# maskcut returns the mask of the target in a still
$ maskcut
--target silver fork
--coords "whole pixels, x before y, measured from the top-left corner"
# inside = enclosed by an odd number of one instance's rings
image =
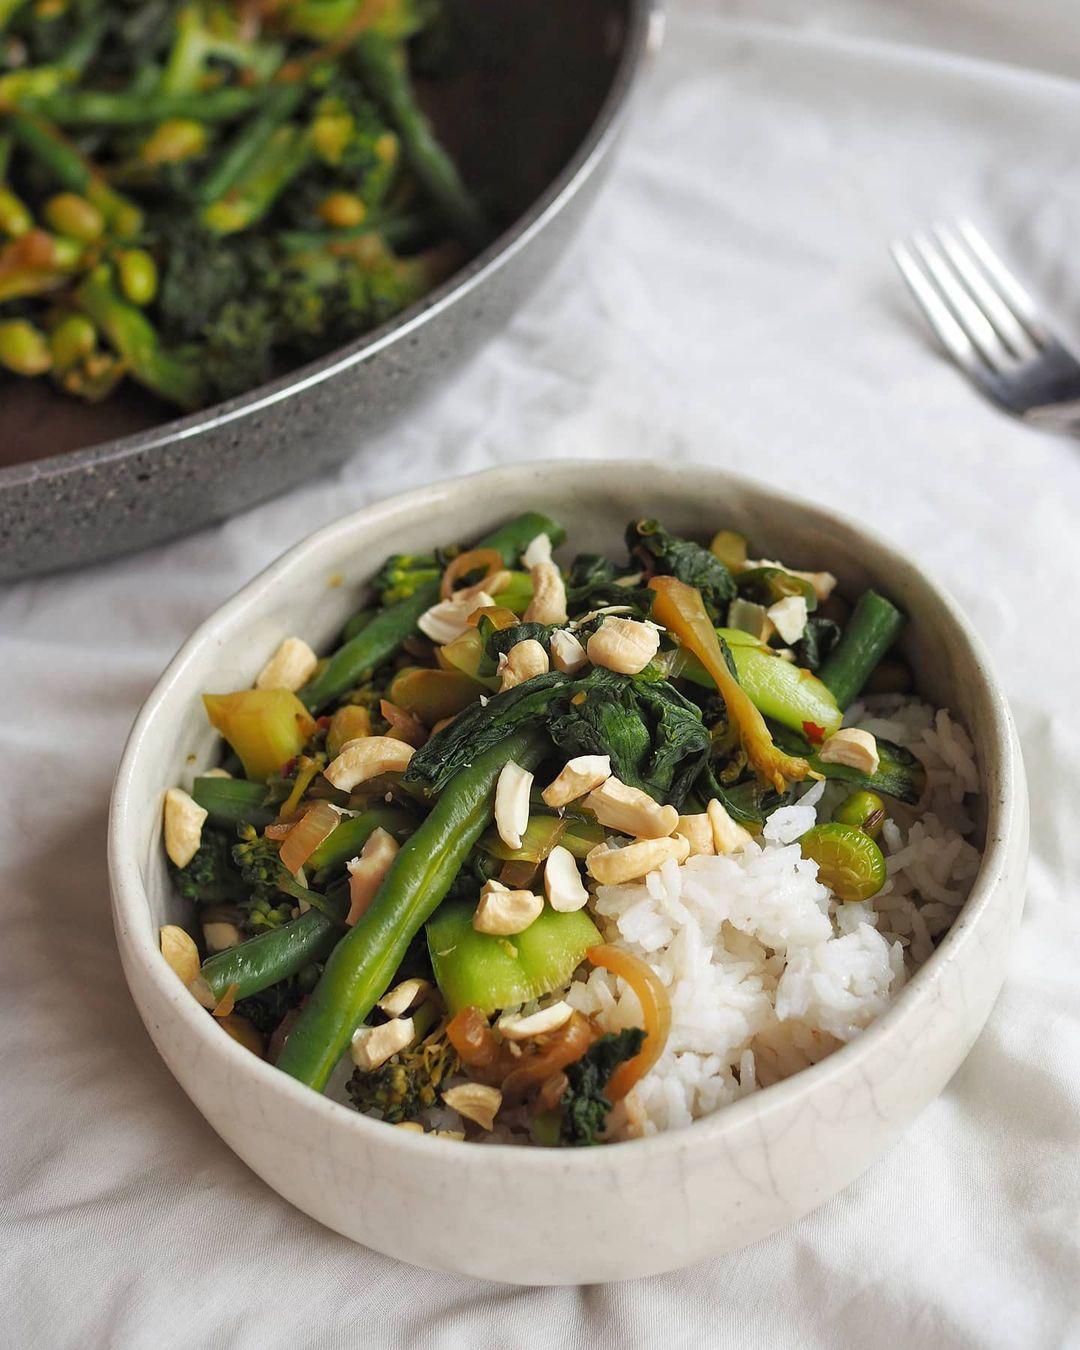
[[[900,272],[947,353],[979,389],[998,406],[1028,422],[1051,431],[1080,434],[1080,362],[1053,333],[1028,292],[969,220],[934,226],[932,233],[917,232],[908,241],[894,240],[890,249]]]

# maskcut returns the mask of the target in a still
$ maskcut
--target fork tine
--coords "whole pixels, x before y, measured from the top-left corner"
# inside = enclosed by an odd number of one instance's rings
[[[958,279],[940,250],[925,234],[919,232],[913,236],[912,243],[925,268],[962,328],[990,366],[997,371],[1007,371],[1015,362],[1002,343],[992,325]]]
[[[911,251],[905,243],[895,240],[891,246],[891,253],[903,278],[930,325],[947,351],[961,368],[974,377],[983,370],[983,363],[974,346],[920,267]]]
[[[942,223],[934,226],[934,232],[941,247],[971,294],[976,303],[1006,345],[1019,360],[1028,361],[1038,357],[1039,349],[1009,304],[975,262],[969,249],[951,226]]]
[[[1018,279],[1006,266],[976,226],[968,218],[961,218],[957,223],[957,228],[986,273],[993,281],[1015,315],[1019,317],[1037,344],[1044,347],[1052,338],[1033,299]]]

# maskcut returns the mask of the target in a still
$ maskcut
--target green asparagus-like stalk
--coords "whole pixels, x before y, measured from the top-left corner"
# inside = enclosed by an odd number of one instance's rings
[[[492,230],[482,211],[465,187],[452,160],[434,136],[430,123],[418,105],[409,78],[404,44],[390,41],[376,33],[366,33],[359,38],[352,50],[355,61],[376,97],[396,127],[410,165],[440,209],[450,227],[469,247],[480,247],[490,239]]]
[[[198,187],[197,194],[200,201],[209,204],[224,196],[246,171],[276,131],[296,110],[304,94],[304,88],[298,84],[277,86],[268,93],[264,102],[249,121],[237,132],[234,139]]]
[[[858,696],[870,674],[895,642],[906,621],[902,612],[888,600],[873,590],[868,590],[860,597],[839,641],[819,672],[819,677],[832,693],[841,709],[847,708]]]
[[[207,122],[228,121],[244,115],[260,104],[267,95],[263,87],[226,86],[195,93],[165,94],[155,91],[147,94],[90,90],[60,90],[51,96],[27,101],[32,111],[60,125],[93,126],[142,126],[173,118],[195,118]]]

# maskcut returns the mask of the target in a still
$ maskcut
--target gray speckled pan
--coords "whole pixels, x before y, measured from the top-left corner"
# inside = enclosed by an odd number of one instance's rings
[[[654,0],[603,0],[580,8],[574,0],[515,0],[514,22],[492,14],[499,0],[458,0],[451,6],[466,32],[471,68],[447,79],[432,115],[458,157],[466,177],[516,222],[468,266],[392,322],[322,359],[228,403],[162,424],[162,409],[137,400],[94,410],[44,393],[41,387],[8,380],[0,392],[0,580],[96,560],[153,543],[239,511],[341,461],[411,405],[498,328],[559,256],[597,190],[655,23]]]

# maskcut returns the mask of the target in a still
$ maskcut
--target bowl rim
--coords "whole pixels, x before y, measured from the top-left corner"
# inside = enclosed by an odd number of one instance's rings
[[[139,809],[129,789],[150,726],[168,711],[173,683],[207,645],[217,645],[220,633],[287,580],[289,573],[312,555],[329,554],[359,526],[406,513],[413,519],[444,503],[462,488],[487,498],[507,487],[520,487],[542,475],[584,480],[600,472],[620,476],[641,470],[648,462],[634,459],[569,459],[556,462],[526,461],[443,480],[372,502],[311,533],[267,566],[208,616],[179,648],[143,704],[125,745],[111,794],[108,828],[108,859],[113,917],[119,946],[142,963],[144,973],[200,1041],[200,1053],[217,1056],[232,1073],[254,1074],[268,1091],[283,1093],[300,1107],[316,1112],[326,1124],[353,1132],[359,1144],[456,1151],[446,1156],[462,1161],[457,1141],[387,1127],[297,1082],[212,1028],[205,1012],[177,982],[144,922],[149,899],[140,877],[135,839]],[[932,593],[969,653],[991,732],[987,746],[976,746],[984,788],[993,776],[1000,783],[1000,795],[987,797],[984,852],[970,893],[943,939],[886,1010],[867,1029],[820,1061],[767,1088],[749,1094],[686,1127],[616,1144],[619,1155],[644,1163],[691,1148],[702,1147],[786,1107],[794,1099],[869,1061],[918,999],[930,998],[941,975],[973,941],[972,932],[989,907],[1012,860],[1017,810],[1026,799],[1022,766],[1011,714],[985,648],[952,595],[881,534],[844,515],[747,476],[697,462],[669,466],[648,465],[651,473],[672,481],[689,473],[711,484],[771,500],[804,516],[808,523],[867,542],[877,554],[875,561],[919,582]],[[516,1165],[546,1170],[588,1168],[595,1150],[534,1148],[492,1143],[477,1151],[481,1160],[491,1148],[513,1150]]]
[[[235,397],[126,435],[33,460],[0,467],[0,491],[113,463],[243,420],[367,361],[470,294],[511,261],[531,242],[580,190],[605,158],[608,148],[620,132],[643,61],[658,41],[660,0],[626,0],[626,23],[621,50],[596,116],[569,160],[527,209],[477,255],[415,303],[355,340]]]

